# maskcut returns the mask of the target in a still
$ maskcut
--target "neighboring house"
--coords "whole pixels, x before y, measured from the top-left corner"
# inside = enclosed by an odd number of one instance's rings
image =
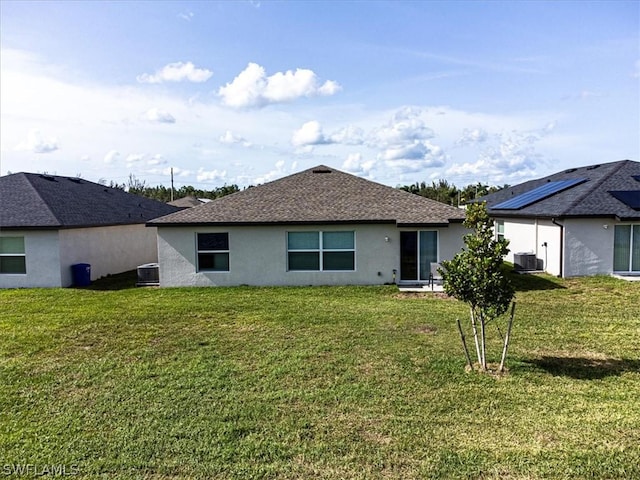
[[[90,263],[92,279],[133,269],[138,265],[157,261],[157,241],[155,229],[146,228],[144,223],[153,218],[177,211],[176,207],[77,178],[28,173],[19,173],[0,177],[0,288],[29,287],[65,287],[72,284],[72,264]]]
[[[529,253],[539,268],[552,274],[564,277],[611,274],[640,276],[640,162],[626,160],[616,162],[569,169],[540,179],[531,181],[505,189],[478,199],[487,202],[490,214],[496,221],[496,233],[510,240],[508,261],[520,260],[529,256],[520,254]]]
[[[204,202],[194,196],[187,196],[182,198],[167,202],[170,205],[175,206],[181,208],[189,208],[203,204]]]
[[[157,227],[161,286],[294,285],[328,285],[406,283],[427,283],[430,271],[430,263],[452,258],[462,247],[464,211],[447,205],[323,166],[319,166],[266,184],[244,190],[183,211],[150,221],[147,225]]]

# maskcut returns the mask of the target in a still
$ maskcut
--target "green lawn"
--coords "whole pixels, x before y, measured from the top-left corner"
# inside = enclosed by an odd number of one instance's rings
[[[395,287],[139,289],[127,287],[136,281],[127,275],[96,283],[91,289],[0,290],[0,477],[18,465],[30,464],[35,469],[64,466],[79,478],[235,478],[312,479],[515,478],[640,478],[640,285],[603,277],[565,281],[550,277],[516,276],[518,304],[506,377],[467,373],[454,318],[468,319],[465,305],[451,299],[399,294]],[[490,345],[491,360],[499,360],[499,344]]]

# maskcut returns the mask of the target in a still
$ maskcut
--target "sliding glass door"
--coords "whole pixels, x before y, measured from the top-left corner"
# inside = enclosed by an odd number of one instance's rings
[[[640,273],[640,225],[616,225],[614,235],[614,272],[629,273],[629,272]]]
[[[430,273],[430,264],[438,261],[438,238],[437,231],[402,231],[400,234],[400,281],[427,281]]]

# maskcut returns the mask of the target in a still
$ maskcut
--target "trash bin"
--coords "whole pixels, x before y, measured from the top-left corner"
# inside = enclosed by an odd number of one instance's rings
[[[71,267],[72,271],[73,286],[87,286],[91,284],[91,265],[86,263],[81,263],[77,264],[73,264]]]

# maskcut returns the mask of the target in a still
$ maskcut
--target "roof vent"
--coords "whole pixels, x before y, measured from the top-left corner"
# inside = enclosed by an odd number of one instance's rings
[[[637,181],[640,182],[640,175],[633,175],[632,178],[633,178]]]
[[[48,181],[56,182],[55,177],[49,175],[43,174],[42,175],[41,173],[40,178],[47,180]]]
[[[331,170],[325,167],[321,167],[312,170],[312,173],[317,174],[322,174],[331,173]]]
[[[74,178],[69,177],[68,180],[74,183],[81,184],[81,179],[76,177]]]
[[[599,163],[598,165],[595,165],[587,167],[586,170],[594,170],[600,167]]]
[[[578,169],[574,168],[572,168],[567,170],[563,173],[571,173],[576,171]]]

